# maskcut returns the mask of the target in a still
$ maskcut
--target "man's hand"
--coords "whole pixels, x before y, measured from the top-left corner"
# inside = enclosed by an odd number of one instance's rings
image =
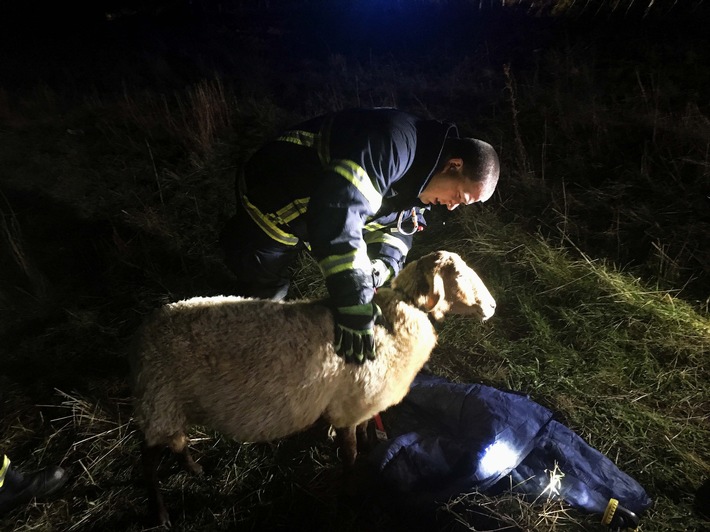
[[[391,277],[392,272],[387,264],[383,260],[379,259],[375,259],[371,261],[373,277],[373,286],[376,288],[383,286],[387,280]]]
[[[347,363],[363,364],[366,359],[373,360],[375,356],[374,329],[375,320],[381,315],[381,311],[377,305],[373,303],[342,307],[337,307],[334,312],[335,326],[335,339],[334,346],[337,354],[344,358]]]

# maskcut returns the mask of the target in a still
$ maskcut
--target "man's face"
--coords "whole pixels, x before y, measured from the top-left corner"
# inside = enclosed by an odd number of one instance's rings
[[[465,178],[462,174],[463,163],[461,159],[450,159],[442,170],[433,175],[431,179],[419,196],[420,202],[430,205],[445,205],[448,210],[453,210],[461,204],[468,205],[480,201],[484,201],[489,198],[482,198],[482,184]]]

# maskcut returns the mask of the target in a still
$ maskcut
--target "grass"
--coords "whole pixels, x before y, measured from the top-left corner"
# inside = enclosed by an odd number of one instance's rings
[[[493,12],[490,30],[455,53],[392,50],[310,49],[295,32],[276,37],[240,32],[239,74],[198,77],[185,84],[173,68],[174,88],[138,87],[129,69],[119,91],[86,88],[79,94],[46,84],[0,91],[0,241],[0,347],[2,351],[0,445],[24,471],[59,463],[71,471],[71,480],[58,500],[34,503],[0,518],[0,528],[11,530],[143,530],[145,505],[124,352],[129,335],[151,308],[186,296],[228,291],[230,280],[216,246],[217,233],[233,209],[233,176],[237,163],[282,127],[317,113],[357,105],[389,105],[458,122],[462,135],[486,137],[502,157],[504,175],[492,201],[451,213],[433,213],[411,256],[439,248],[457,251],[472,263],[499,302],[496,316],[483,326],[452,317],[443,323],[430,368],[456,382],[479,382],[529,394],[644,486],[655,503],[642,520],[641,531],[702,530],[709,525],[692,512],[694,489],[710,476],[710,362],[708,168],[709,125],[705,37],[692,31],[656,38],[657,24],[645,19],[641,30],[616,18],[562,19]],[[187,478],[167,459],[161,466],[163,489],[176,526],[180,530],[291,529],[306,525],[315,530],[395,529],[490,530],[500,526],[537,531],[601,530],[597,516],[588,516],[553,501],[525,502],[512,493],[493,498],[465,492],[424,515],[376,490],[341,507],[335,494],[340,468],[325,426],[270,444],[241,444],[198,426],[191,435],[195,455],[208,473],[204,479]],[[293,297],[323,295],[323,285],[314,261],[306,255],[294,271]],[[156,54],[135,68],[147,73],[162,57]],[[480,514],[498,519],[485,525]]]

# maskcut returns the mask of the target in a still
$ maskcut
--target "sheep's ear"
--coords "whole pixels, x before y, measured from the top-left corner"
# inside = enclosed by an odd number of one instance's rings
[[[394,280],[392,285],[410,295],[417,307],[427,312],[434,312],[434,317],[440,320],[441,313],[436,311],[442,301],[445,301],[443,280],[438,273],[443,252],[436,252],[425,256],[417,260],[415,264],[404,268]]]
[[[418,268],[420,276],[424,281],[421,287],[419,307],[431,314],[435,320],[440,320],[448,309],[448,305],[445,296],[445,288],[444,281],[440,273],[442,262],[442,253],[438,253],[430,254],[419,261]]]
[[[428,312],[432,315],[435,320],[442,320],[449,307],[448,301],[446,300],[445,293],[444,281],[438,269],[437,271],[433,272],[430,280],[431,284],[431,290],[428,296]]]
[[[438,296],[433,287],[433,278],[431,265],[427,259],[419,259],[416,269],[414,291],[413,293],[416,294],[415,301],[417,307],[428,312],[438,303]]]

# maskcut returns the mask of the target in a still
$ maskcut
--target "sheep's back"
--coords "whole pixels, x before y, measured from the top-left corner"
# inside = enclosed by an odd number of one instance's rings
[[[285,436],[309,426],[324,412],[337,385],[337,369],[343,363],[332,351],[333,326],[332,317],[327,308],[318,304],[302,302],[277,303],[268,301],[225,297],[221,298],[197,298],[165,306],[143,329],[137,348],[136,380],[137,418],[147,434],[151,429],[151,424],[164,426],[166,432],[172,424],[158,419],[162,408],[174,403],[181,407],[167,416],[175,418],[172,425],[179,424],[181,414],[185,424],[204,424],[244,441],[265,441]]]

